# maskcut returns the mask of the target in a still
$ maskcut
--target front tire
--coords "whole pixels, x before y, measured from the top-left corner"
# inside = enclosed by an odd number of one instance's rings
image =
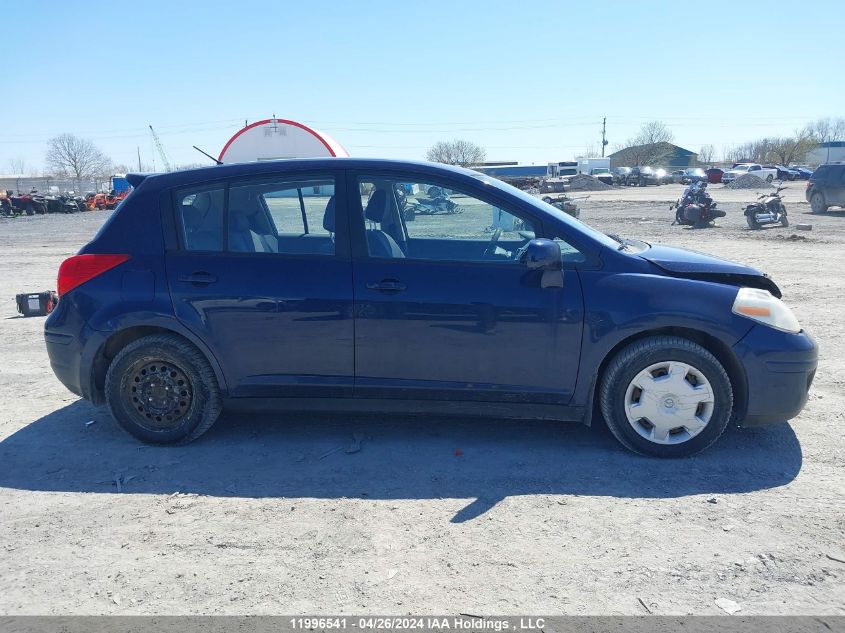
[[[106,374],[105,395],[112,415],[122,428],[141,441],[154,444],[186,444],[199,437],[211,427],[221,413],[222,403],[216,376],[204,355],[189,342],[174,334],[158,334],[141,338],[124,347],[113,359]]]
[[[609,429],[622,445],[636,453],[664,458],[686,457],[704,450],[717,440],[728,424],[733,408],[733,396],[730,380],[724,368],[714,356],[703,347],[687,339],[673,336],[654,336],[634,342],[617,353],[605,371],[599,387],[600,408]]]
[[[773,175],[769,174],[766,178],[766,182],[768,183],[772,183],[774,179]]]

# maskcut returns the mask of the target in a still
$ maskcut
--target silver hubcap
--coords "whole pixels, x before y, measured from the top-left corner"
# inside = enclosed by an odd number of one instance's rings
[[[634,430],[645,439],[658,444],[680,444],[698,435],[708,424],[713,414],[715,399],[711,385],[702,372],[690,365],[676,361],[667,361],[653,364],[638,373],[630,383],[625,394],[625,410],[628,421]]]

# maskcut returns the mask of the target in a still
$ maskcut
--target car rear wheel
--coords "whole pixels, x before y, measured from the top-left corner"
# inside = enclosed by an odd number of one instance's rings
[[[811,213],[822,213],[828,210],[824,198],[821,193],[815,193],[811,198],[810,205],[811,203]]]
[[[689,456],[704,450],[717,440],[727,426],[733,407],[733,396],[730,380],[724,368],[714,356],[701,346],[687,339],[670,336],[655,336],[632,343],[615,356],[605,372],[600,385],[600,407],[609,429],[625,447],[640,454],[668,458]]]
[[[155,444],[183,444],[194,440],[207,431],[217,419],[222,408],[220,392],[214,372],[201,352],[183,338],[170,334],[146,336],[129,344],[118,353],[111,363],[106,375],[105,394],[112,415],[122,428],[142,441]]]

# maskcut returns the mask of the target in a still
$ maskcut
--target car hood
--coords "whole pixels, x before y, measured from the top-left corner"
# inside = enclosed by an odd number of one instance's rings
[[[658,267],[671,276],[764,289],[780,299],[781,293],[776,284],[765,274],[754,268],[695,251],[671,247],[653,245],[638,256]]]

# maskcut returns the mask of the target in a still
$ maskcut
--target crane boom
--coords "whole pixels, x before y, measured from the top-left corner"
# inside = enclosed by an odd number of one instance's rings
[[[171,167],[160,140],[158,136],[151,125],[149,125],[150,130],[158,152],[161,158],[166,172],[171,172]]]

